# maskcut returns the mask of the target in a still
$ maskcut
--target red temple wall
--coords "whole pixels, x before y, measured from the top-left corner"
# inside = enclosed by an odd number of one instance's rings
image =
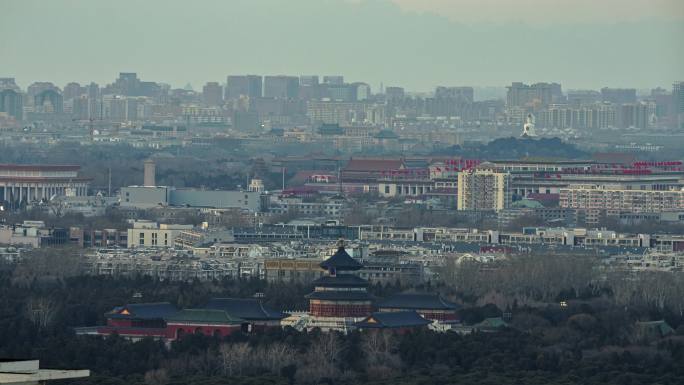
[[[372,306],[370,302],[362,302],[350,304],[324,303],[314,301],[310,301],[310,314],[315,316],[328,317],[364,317],[370,315],[372,312]]]
[[[235,332],[239,332],[241,329],[241,325],[212,325],[190,324],[168,324],[166,328],[166,338],[172,339],[176,339],[185,334],[203,334],[209,336],[225,337],[230,335]]]
[[[109,318],[111,319],[107,319],[107,325],[113,327],[132,327],[133,325],[132,320],[128,319],[113,319]]]

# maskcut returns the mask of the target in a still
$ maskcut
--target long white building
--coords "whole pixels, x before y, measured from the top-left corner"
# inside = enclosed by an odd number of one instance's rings
[[[559,201],[561,207],[565,208],[586,209],[597,209],[638,213],[647,212],[655,213],[659,212],[678,211],[684,209],[684,189],[675,189],[663,191],[653,190],[630,190],[608,186],[586,185],[565,188],[561,189]]]
[[[79,177],[80,165],[34,165],[0,164],[0,198],[11,207],[18,207],[23,204],[49,199],[54,196],[62,196],[66,195],[81,196],[87,195],[90,178]]]

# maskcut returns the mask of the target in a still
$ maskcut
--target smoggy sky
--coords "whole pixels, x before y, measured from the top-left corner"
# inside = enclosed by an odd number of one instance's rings
[[[61,86],[70,81],[109,83],[121,72],[138,72],[142,79],[182,86],[189,82],[198,90],[207,80],[224,82],[227,74],[344,74],[349,81],[365,80],[376,90],[380,83],[403,86],[410,90],[425,91],[437,85],[502,86],[513,81],[557,81],[567,88],[599,88],[603,86],[670,87],[674,80],[684,80],[684,0],[279,0],[0,0],[0,77],[15,77],[24,88],[34,81],[52,81]]]
[[[627,22],[648,20],[657,21],[684,20],[684,1],[680,0],[391,0],[405,10],[436,13],[455,21],[467,23],[476,22],[524,22],[534,24],[569,23],[586,23]]]

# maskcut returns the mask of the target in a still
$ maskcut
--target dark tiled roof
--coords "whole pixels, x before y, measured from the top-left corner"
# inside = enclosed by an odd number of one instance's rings
[[[114,309],[107,313],[105,317],[117,319],[164,319],[178,312],[178,309],[173,305],[167,302],[162,302],[158,303],[150,303],[128,304],[124,306],[114,308]]]
[[[663,320],[658,321],[636,322],[637,327],[646,331],[649,333],[655,334],[659,336],[666,336],[675,332],[673,328]]]
[[[315,291],[305,296],[309,299],[328,300],[355,301],[368,301],[373,299],[368,292],[364,291],[338,291],[328,290],[326,291]]]
[[[427,320],[414,311],[401,311],[399,312],[375,312],[365,319],[355,324],[356,327],[365,329],[372,328],[394,328],[421,327],[430,324],[431,322]]]
[[[279,311],[275,310],[255,299],[217,298],[212,298],[203,309],[223,310],[232,316],[247,320],[279,320],[284,318],[288,315]]]
[[[327,270],[333,268],[338,271],[345,271],[360,270],[363,266],[362,264],[352,258],[346,251],[343,247],[339,247],[337,252],[327,259],[320,264],[321,267]]]
[[[404,293],[395,295],[380,302],[377,307],[382,308],[407,309],[422,310],[455,310],[459,307],[458,305],[444,300],[439,294],[425,293]]]
[[[365,280],[355,275],[349,274],[338,274],[335,276],[322,276],[314,281],[312,282],[316,286],[341,287],[352,287],[367,286],[368,282]]]
[[[166,320],[170,323],[179,322],[205,324],[239,324],[243,322],[242,319],[232,316],[225,311],[221,310],[207,309],[183,309]]]
[[[343,171],[348,172],[352,171],[376,172],[399,169],[404,166],[404,162],[400,159],[379,159],[359,158],[354,159],[350,159]]]
[[[81,167],[78,165],[71,165],[41,164],[0,164],[0,170],[4,170],[37,171],[79,171]]]
[[[497,329],[506,327],[509,325],[500,317],[494,317],[490,318],[487,318],[481,322],[475,325],[476,328],[481,329]]]

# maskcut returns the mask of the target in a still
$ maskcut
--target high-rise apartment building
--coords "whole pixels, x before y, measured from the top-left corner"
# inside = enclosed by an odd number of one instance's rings
[[[674,82],[673,87],[672,96],[674,104],[674,111],[679,114],[684,113],[684,81]]]
[[[684,128],[684,81],[678,81],[673,84],[670,107],[669,108],[669,113],[671,125],[674,128]]]
[[[140,81],[138,78],[136,73],[120,73],[118,78],[112,86],[114,93],[121,95],[129,96],[138,95],[138,91],[140,86]]]
[[[460,102],[468,102],[472,103],[474,100],[474,91],[473,87],[450,87],[438,86],[435,90],[435,98],[440,99],[444,99],[448,98],[453,99]]]
[[[319,84],[319,76],[317,75],[304,75],[300,76],[300,87],[305,86],[318,86]]]
[[[64,88],[63,92],[63,96],[64,100],[70,100],[77,97],[81,96],[84,92],[83,86],[82,88],[79,83],[73,82],[69,82]]]
[[[300,76],[299,89],[299,98],[302,100],[320,99],[319,84],[319,77],[316,75],[304,75]]]
[[[616,126],[619,128],[636,128],[645,129],[650,126],[650,112],[649,103],[640,102],[638,103],[628,103],[617,106],[617,122]],[[653,109],[655,112],[655,105]]]
[[[359,101],[363,101],[368,100],[371,96],[371,91],[370,87],[371,86],[366,83],[360,82],[358,82],[351,85],[354,91],[354,100]]]
[[[499,211],[508,208],[511,202],[511,173],[501,172],[495,169],[493,164],[485,162],[473,169],[459,172],[458,176],[457,199],[457,210],[464,210],[489,211]]]
[[[336,85],[343,85],[344,83],[344,76],[340,75],[335,75],[329,76],[331,75],[327,76],[323,76],[323,84]]]
[[[605,87],[601,89],[602,100],[605,102],[608,102],[616,104],[621,104],[636,103],[637,99],[636,94],[636,89],[630,88],[611,88]]]
[[[299,96],[299,79],[294,76],[277,75],[279,76],[265,76],[264,81],[264,97],[269,98],[294,99]]]
[[[63,111],[63,98],[60,89],[50,82],[35,82],[28,87],[28,101],[32,103],[34,113],[54,113],[61,114]]]
[[[218,82],[207,82],[203,87],[202,97],[202,101],[205,106],[219,106],[223,104],[223,90],[221,86]]]
[[[596,209],[620,212],[628,212],[637,213],[678,211],[684,209],[684,190],[679,189],[663,191],[657,190],[627,190],[619,187],[590,185],[580,185],[560,189],[559,202],[561,208],[586,209]]]
[[[507,89],[507,107],[543,107],[561,100],[563,96],[562,92],[561,85],[557,83],[537,83],[529,85],[519,82],[513,82]]]
[[[231,75],[227,77],[227,84],[225,92],[225,99],[238,99],[241,97],[257,98],[262,96],[262,76],[258,75]]]
[[[20,91],[20,87],[16,84],[15,78],[7,77],[2,77],[4,78],[0,78],[0,89],[12,89],[16,91]]]
[[[356,124],[373,125],[385,124],[385,113],[386,109],[384,104],[357,102],[317,101],[310,101],[307,105],[306,115],[313,124],[338,124],[342,126],[347,126]]]
[[[6,88],[4,89],[0,89],[0,112],[6,113],[12,117],[17,120],[22,120],[23,116],[23,97],[21,93],[11,88]]]
[[[550,128],[602,129],[618,127],[622,120],[618,116],[621,112],[620,106],[617,106],[610,103],[595,103],[586,105],[578,106],[560,104],[556,105],[552,104],[545,109],[541,110],[536,113],[536,122],[537,127]],[[634,121],[638,120],[635,116]]]
[[[405,91],[403,87],[399,87],[389,86],[385,88],[385,94],[386,100],[390,101],[394,101],[404,99],[405,95]]]
[[[600,92],[593,90],[576,90],[572,91],[568,91],[567,96],[567,101],[571,106],[576,107],[580,107],[584,105],[588,105],[597,103],[601,101],[602,97]]]
[[[100,88],[98,84],[92,82],[86,87],[86,93],[88,101],[88,107],[87,118],[94,120],[102,118],[102,102],[100,92]]]

